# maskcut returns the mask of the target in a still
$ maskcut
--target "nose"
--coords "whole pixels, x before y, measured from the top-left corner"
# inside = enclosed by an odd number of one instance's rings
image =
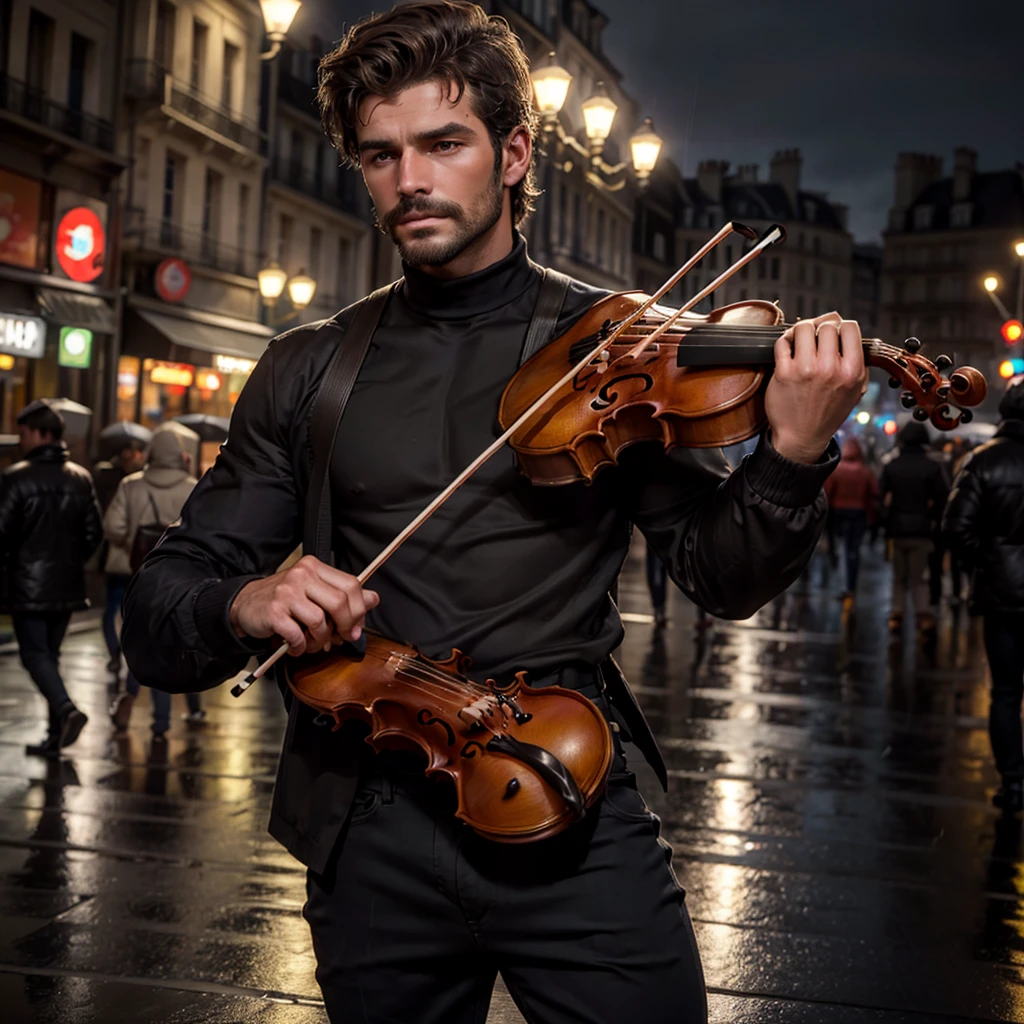
[[[417,194],[429,194],[432,189],[432,180],[430,174],[429,161],[412,147],[403,152],[400,161],[398,183],[398,192],[404,197],[410,197]]]

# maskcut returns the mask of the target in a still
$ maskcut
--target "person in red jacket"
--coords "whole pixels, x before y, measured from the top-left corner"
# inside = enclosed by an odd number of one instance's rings
[[[859,550],[867,527],[876,514],[879,492],[877,478],[864,462],[862,449],[858,440],[851,437],[843,441],[840,464],[824,484],[830,512],[829,523],[834,551],[840,540],[844,543],[845,555],[846,587],[843,596],[844,600],[851,600],[855,591],[860,561]]]

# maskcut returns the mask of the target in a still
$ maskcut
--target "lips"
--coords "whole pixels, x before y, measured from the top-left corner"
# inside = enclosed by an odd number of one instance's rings
[[[442,215],[431,213],[418,213],[407,215],[400,219],[398,223],[403,225],[412,224],[428,220],[436,219],[440,219]]]

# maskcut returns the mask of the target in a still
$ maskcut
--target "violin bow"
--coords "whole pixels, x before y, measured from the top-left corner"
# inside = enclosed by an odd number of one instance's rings
[[[757,239],[757,233],[753,229],[735,220],[726,224],[671,276],[659,289],[613,329],[583,358],[537,399],[498,437],[486,448],[397,535],[357,577],[361,585],[365,585],[374,574],[471,476],[503,447],[507,441],[559,391],[615,342],[619,335],[639,320],[697,264],[712,250],[733,233],[737,233],[749,239]],[[670,324],[768,246],[785,237],[785,230],[776,225],[750,250],[726,272],[695,296],[669,320]],[[268,671],[287,652],[289,645],[283,642],[276,651],[232,689],[232,696],[239,696]],[[653,339],[653,335],[645,338],[641,350]],[[666,327],[661,324],[655,335]]]

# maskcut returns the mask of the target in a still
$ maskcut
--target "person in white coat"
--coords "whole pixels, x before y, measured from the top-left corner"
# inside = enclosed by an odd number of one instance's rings
[[[189,456],[182,446],[181,439],[175,431],[158,429],[151,440],[144,469],[122,479],[104,517],[104,531],[109,547],[105,569],[108,574],[131,574],[131,554],[139,527],[151,524],[166,526],[178,519],[184,505],[197,481],[189,472]],[[117,695],[111,707],[111,719],[118,730],[126,730],[140,685],[129,671],[124,690]],[[152,693],[154,715],[152,727],[154,738],[164,740],[170,725],[171,694],[153,689]],[[198,694],[187,694],[189,712],[185,719],[191,724],[201,723],[205,716]]]

